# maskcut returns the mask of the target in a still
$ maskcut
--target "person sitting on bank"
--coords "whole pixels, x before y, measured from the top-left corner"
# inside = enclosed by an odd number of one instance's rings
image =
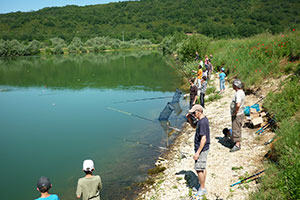
[[[55,194],[49,194],[49,191],[51,187],[52,189],[52,185],[49,179],[50,178],[48,178],[44,176],[43,176],[38,180],[37,185],[37,189],[41,194],[41,196],[35,200],[59,200],[59,197]]]
[[[102,183],[101,179],[99,175],[93,175],[93,171],[95,170],[94,166],[94,162],[91,160],[84,160],[83,165],[83,170],[86,175],[85,176],[85,177],[79,179],[78,182],[77,186],[76,195],[78,199],[87,200],[100,200],[100,192],[102,188]]]
[[[224,138],[224,142],[227,143],[230,148],[232,148],[234,145],[232,134],[232,129],[224,128],[223,130]]]

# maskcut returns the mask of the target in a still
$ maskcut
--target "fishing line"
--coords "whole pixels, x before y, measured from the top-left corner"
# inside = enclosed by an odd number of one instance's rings
[[[143,117],[144,116],[141,116],[128,112],[118,109],[112,107],[108,107],[106,108],[120,113],[121,113],[131,116],[138,117],[136,118],[142,119],[146,121],[149,121],[153,123],[158,124],[160,125],[161,124],[157,122],[157,121]],[[167,125],[167,127],[176,131],[180,132],[181,130],[175,127],[174,127]]]
[[[162,99],[171,98],[174,96],[163,96],[165,97],[159,97],[147,98],[139,99],[127,100],[115,102],[112,103],[122,103],[133,102],[142,101],[151,100]]]

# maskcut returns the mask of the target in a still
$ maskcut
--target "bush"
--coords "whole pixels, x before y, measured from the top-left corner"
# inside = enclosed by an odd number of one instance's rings
[[[187,38],[186,34],[185,34],[182,32],[177,32],[172,36],[168,36],[164,38],[160,45],[160,46],[162,49],[164,54],[168,54],[175,53],[177,52],[178,48],[183,40]]]
[[[68,51],[69,53],[73,53],[77,52],[77,49],[75,45],[74,44],[70,44],[67,48],[68,48]]]
[[[54,48],[58,46],[65,47],[66,45],[65,41],[63,39],[56,37],[55,38],[51,38],[50,40],[51,44],[52,45],[50,46]]]
[[[58,45],[56,46],[52,49],[52,54],[62,54],[65,52],[62,50],[62,46]]]
[[[205,55],[207,51],[207,49],[211,40],[211,39],[205,36],[201,35],[193,35],[184,40],[178,50],[179,57],[181,61],[185,62],[188,61],[193,60],[195,56],[195,52],[198,51],[200,58],[203,58]]]

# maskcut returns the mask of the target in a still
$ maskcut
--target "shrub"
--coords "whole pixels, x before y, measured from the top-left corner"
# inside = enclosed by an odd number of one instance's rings
[[[62,50],[62,46],[58,45],[56,46],[52,49],[52,54],[62,54],[65,52]]]
[[[201,35],[193,35],[184,40],[178,50],[179,57],[181,61],[185,62],[189,60],[193,60],[195,56],[195,52],[198,51],[200,58],[203,58],[205,55],[207,51],[207,49],[211,40],[211,39],[205,36]]]

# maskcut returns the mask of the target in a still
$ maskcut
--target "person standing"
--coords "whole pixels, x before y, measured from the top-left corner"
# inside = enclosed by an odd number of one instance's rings
[[[102,188],[102,183],[101,179],[99,175],[94,175],[92,174],[95,168],[94,167],[94,162],[91,160],[84,160],[83,165],[83,170],[86,175],[85,176],[85,177],[79,179],[78,182],[77,186],[76,195],[78,199],[87,200],[100,200],[100,191]]]
[[[195,55],[195,61],[198,61],[200,58],[198,51],[196,51],[195,53],[196,57]]]
[[[199,63],[197,75],[198,88],[200,89],[201,85],[201,80],[203,76],[203,70],[201,65]]]
[[[192,107],[193,108],[189,110],[189,114],[191,114],[195,116],[198,120],[196,127],[196,131],[194,139],[194,147],[195,153],[193,157],[195,162],[195,169],[197,173],[200,186],[196,195],[197,196],[201,196],[208,193],[205,187],[205,183],[207,172],[206,168],[207,156],[209,151],[210,141],[210,133],[209,122],[207,118],[204,114],[203,112],[203,108],[201,105],[197,104]]]
[[[200,105],[204,108],[205,108],[204,104],[204,100],[207,87],[207,83],[206,78],[208,77],[204,76],[203,77],[201,81],[200,97]]]
[[[220,93],[224,92],[225,90],[225,80],[226,74],[224,72],[224,68],[221,68],[220,75],[219,73],[220,85]]]
[[[198,89],[195,85],[195,83],[194,85],[195,79],[193,78],[189,80],[190,84],[190,110],[194,104],[195,104],[198,97],[197,95]]]
[[[242,88],[242,83],[239,79],[235,79],[232,84],[233,88],[236,92],[230,106],[232,122],[232,136],[234,144],[233,148],[229,151],[232,152],[234,152],[240,150],[241,148],[241,131],[242,125],[244,118],[244,113],[243,109],[245,100],[245,94]]]

